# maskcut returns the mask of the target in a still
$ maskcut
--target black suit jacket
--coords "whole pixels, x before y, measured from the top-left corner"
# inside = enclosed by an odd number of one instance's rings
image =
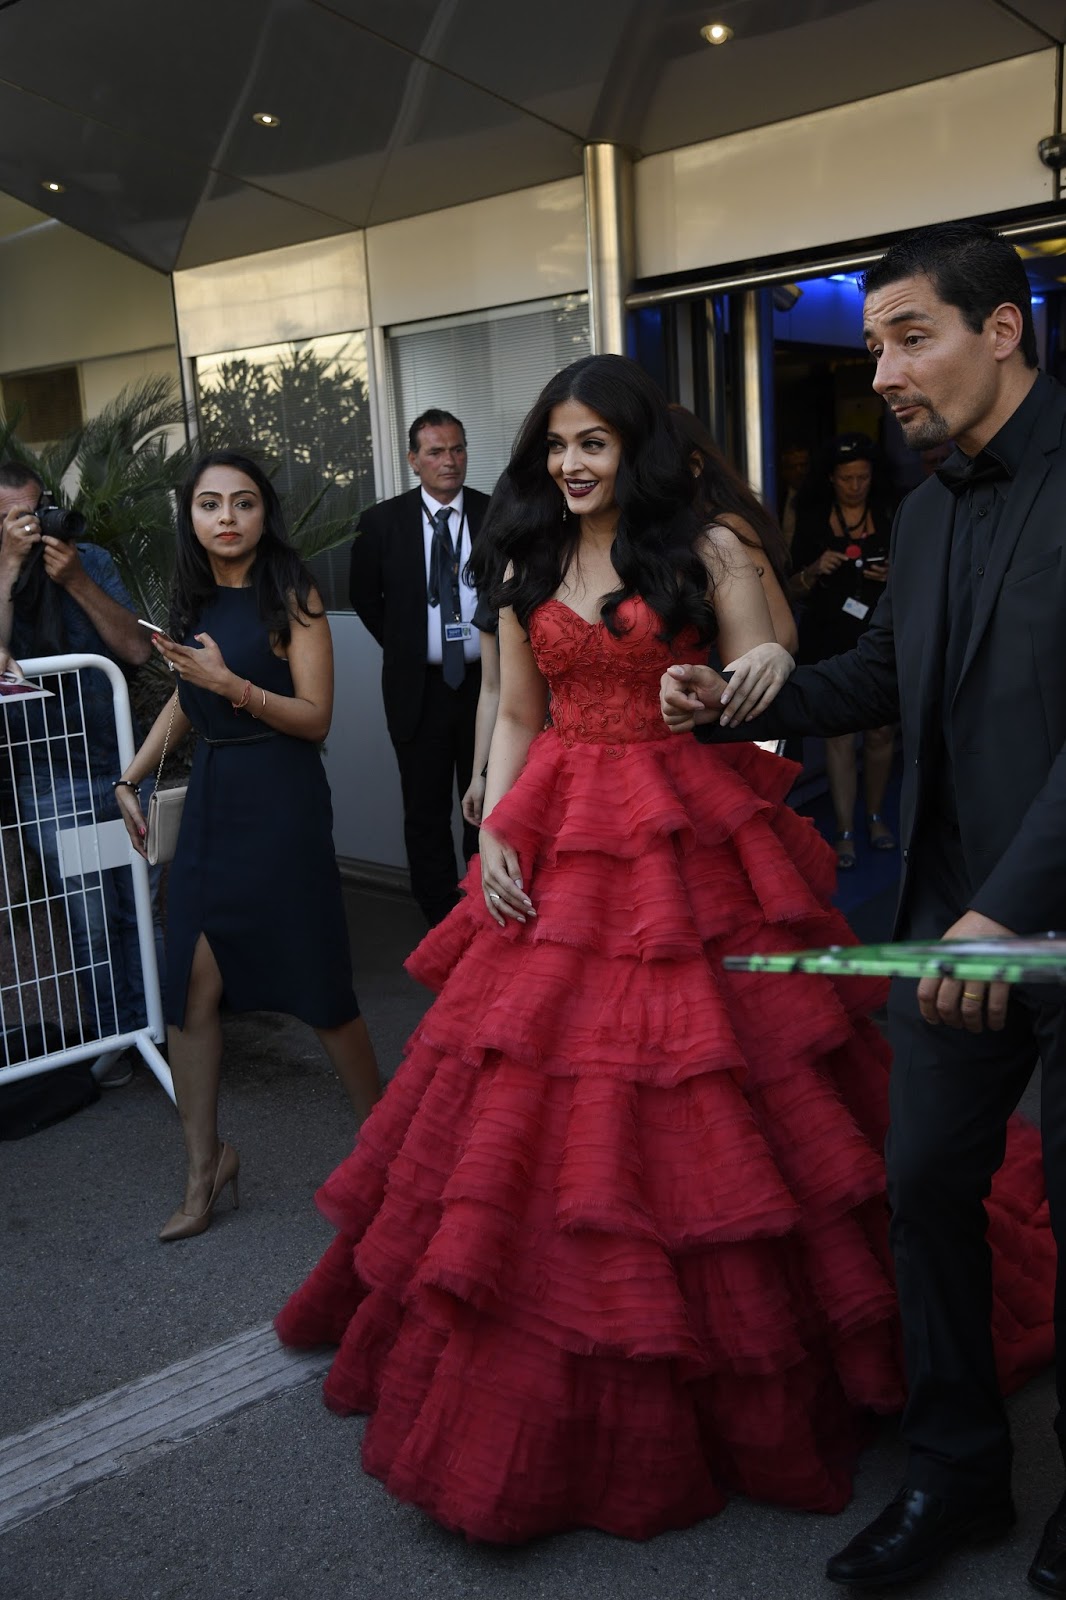
[[[962,851],[974,890],[971,907],[1023,934],[1066,926],[1066,520],[1066,388],[1042,375],[1051,392],[1007,497],[976,603],[972,631],[949,712]],[[773,737],[794,733],[842,734],[901,720],[904,763],[901,811],[903,861],[900,906],[922,887],[911,878],[910,854],[917,823],[936,842],[933,795],[942,731],[948,566],[956,500],[934,476],[914,491],[899,508],[893,530],[890,580],[866,634],[855,649],[816,665],[797,669],[769,712],[739,730],[699,729],[700,739]]]
[[[382,680],[384,704],[389,733],[395,743],[412,739],[421,714],[427,663],[427,593],[421,488],[369,507],[361,515],[351,553],[350,596],[354,610],[383,649]],[[464,511],[472,540],[477,533],[490,497],[464,485]]]

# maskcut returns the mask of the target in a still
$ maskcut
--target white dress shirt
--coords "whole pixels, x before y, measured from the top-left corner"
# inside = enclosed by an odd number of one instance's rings
[[[461,539],[458,545],[460,568],[460,612],[463,621],[472,624],[477,604],[477,591],[465,580],[465,568],[471,552],[470,528],[464,510],[464,496],[462,489],[447,508],[450,512],[449,531],[454,547],[457,541],[457,529],[461,529]],[[422,488],[421,492],[427,589],[430,583],[433,533],[433,517],[443,506]],[[441,666],[442,652],[440,608],[427,605],[427,663]],[[480,642],[477,629],[471,627],[471,637],[464,641],[464,656],[467,662],[479,660]]]

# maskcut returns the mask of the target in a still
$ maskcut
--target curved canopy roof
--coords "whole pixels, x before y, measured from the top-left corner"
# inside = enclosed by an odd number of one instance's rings
[[[1065,36],[1066,8],[1055,0],[654,0],[153,0],[0,0],[0,192],[0,232],[48,214],[162,271],[198,265],[425,212],[579,173],[585,141],[618,141],[643,156],[1046,48]],[[733,29],[731,42],[711,48],[699,32],[710,21]],[[253,121],[257,112],[279,119],[272,127]]]

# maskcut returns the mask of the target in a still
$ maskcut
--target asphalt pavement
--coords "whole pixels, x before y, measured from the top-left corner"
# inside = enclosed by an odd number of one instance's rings
[[[221,1131],[242,1153],[240,1210],[221,1208],[206,1236],[163,1248],[155,1234],[181,1196],[183,1161],[176,1113],[147,1071],[62,1124],[0,1148],[3,1263],[0,1273],[0,1528],[6,1463],[29,1474],[28,1510],[12,1512],[0,1539],[0,1600],[294,1600],[308,1593],[318,1600],[534,1600],[826,1600],[837,1592],[823,1578],[824,1559],[878,1511],[902,1478],[903,1458],[893,1425],[884,1424],[861,1460],[853,1503],[838,1517],[793,1514],[737,1499],[715,1520],[640,1544],[583,1531],[504,1549],[471,1544],[389,1497],[360,1467],[361,1420],[339,1418],[323,1408],[316,1365],[246,1375],[233,1350],[265,1350],[268,1321],[331,1237],[311,1202],[316,1186],[352,1145],[347,1106],[310,1031],[275,1015],[228,1019]],[[1060,1493],[1062,1469],[1051,1428],[1053,1385],[1046,1374],[1010,1402],[1017,1447],[1018,1528],[1001,1544],[960,1554],[938,1574],[905,1591],[917,1600],[1001,1600],[1030,1593],[1024,1576],[1045,1516]],[[390,1071],[429,997],[403,974],[400,962],[422,933],[419,914],[405,898],[348,891],[357,987],[383,1066]],[[37,1490],[59,1438],[79,1485]],[[144,1433],[166,1393],[162,1425]]]

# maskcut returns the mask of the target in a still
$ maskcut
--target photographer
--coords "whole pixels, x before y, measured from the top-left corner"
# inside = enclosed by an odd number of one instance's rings
[[[57,679],[55,698],[9,709],[19,813],[26,841],[40,860],[52,893],[65,895],[86,1037],[100,1037],[144,1025],[145,1010],[131,875],[126,867],[64,882],[59,866],[58,825],[118,817],[112,786],[120,771],[110,684],[101,672],[89,672]],[[19,658],[81,652],[104,655],[126,669],[144,664],[152,648],[111,558],[101,547],[80,540],[84,519],[53,505],[39,477],[22,464],[0,464],[0,650]],[[133,1069],[119,1059],[99,1079],[108,1088],[129,1080]],[[114,979],[115,1005],[107,977],[108,942]]]
[[[867,628],[887,582],[891,507],[876,481],[877,451],[871,439],[860,433],[847,433],[831,440],[798,515],[792,551],[793,570],[791,592],[805,607],[800,624],[798,660],[806,665],[852,649]],[[826,739],[827,774],[836,818],[837,867],[842,871],[855,867],[856,857],[854,818],[857,789],[857,768],[854,736]],[[867,835],[872,849],[894,850],[896,841],[883,818],[882,809],[893,758],[894,728],[869,729],[863,736],[863,777]]]

